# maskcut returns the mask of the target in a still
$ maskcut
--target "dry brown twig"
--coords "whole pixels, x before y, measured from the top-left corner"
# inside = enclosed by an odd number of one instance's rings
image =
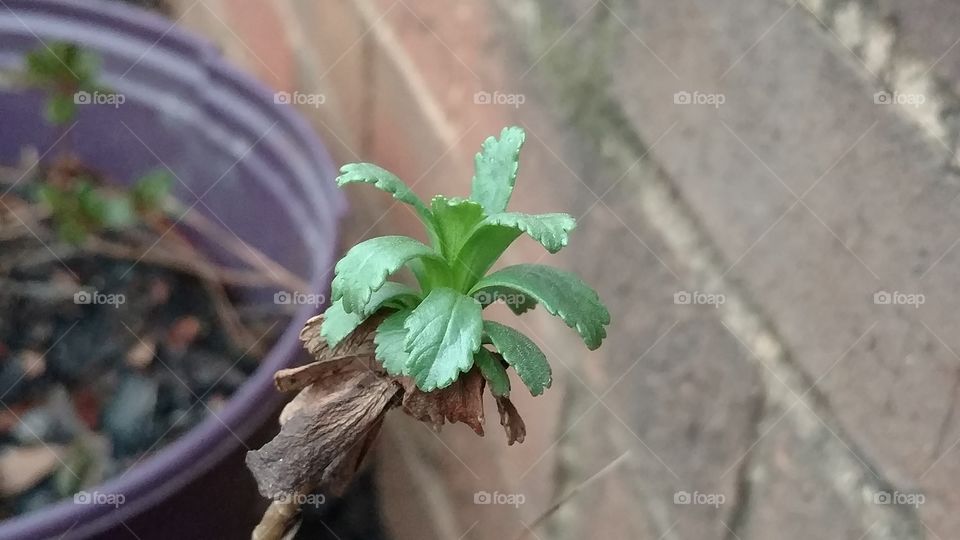
[[[310,284],[278,263],[258,249],[245,242],[228,229],[212,221],[195,209],[185,208],[178,203],[173,202],[169,210],[172,214],[182,216],[182,223],[228,251],[242,261],[266,275],[272,277],[275,283],[281,284],[290,291],[298,291],[305,292],[309,290]]]
[[[279,434],[262,448],[248,453],[246,462],[257,481],[261,495],[274,500],[253,534],[254,540],[279,540],[298,525],[299,513],[292,502],[316,489],[324,488],[336,494],[342,493],[358,469],[377,436],[387,411],[399,407],[407,414],[439,430],[444,423],[463,422],[483,436],[484,415],[482,402],[485,380],[476,368],[462,376],[452,386],[429,393],[418,390],[409,378],[389,376],[375,359],[373,337],[382,317],[371,317],[334,349],[330,349],[319,333],[323,318],[319,315],[307,322],[300,336],[305,348],[316,359],[312,363],[295,368],[280,370],[275,375],[275,384],[280,391],[300,391],[280,415],[281,428]],[[498,397],[497,401],[501,419],[510,444],[524,441],[525,425],[508,397]]]
[[[25,268],[55,262],[63,262],[76,256],[96,255],[137,264],[144,263],[194,276],[200,280],[206,290],[224,330],[237,348],[260,356],[264,348],[243,323],[235,307],[227,296],[225,286],[254,287],[279,287],[283,290],[296,291],[308,291],[306,282],[266,258],[263,254],[195,214],[188,221],[193,224],[202,223],[203,234],[213,234],[210,240],[226,247],[235,255],[251,264],[251,270],[230,268],[215,264],[168,224],[166,219],[150,224],[157,238],[145,236],[135,229],[124,232],[123,242],[107,239],[99,235],[89,236],[81,247],[55,242],[48,228],[38,226],[41,221],[50,217],[50,213],[37,204],[30,204],[18,198],[7,197],[0,211],[0,240],[8,241],[20,238],[30,241],[37,233],[50,239],[45,245],[43,238],[35,238],[39,244],[36,249],[14,258],[0,269],[0,274],[9,274],[12,268]]]
[[[613,461],[605,466],[599,471],[579,484],[577,485],[543,512],[529,525],[524,525],[524,529],[517,538],[517,540],[525,540],[531,535],[536,536],[534,530],[542,524],[565,504],[571,500],[583,489],[611,473],[629,457],[630,454],[629,449]]]

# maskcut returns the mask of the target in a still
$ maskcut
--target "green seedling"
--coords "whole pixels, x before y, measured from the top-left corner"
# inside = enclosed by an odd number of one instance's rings
[[[43,90],[46,94],[45,117],[52,124],[62,126],[72,121],[76,115],[80,92],[91,94],[97,92],[110,93],[97,84],[100,61],[96,55],[72,43],[57,42],[41,46],[26,55],[25,76],[27,85]]]
[[[611,317],[596,293],[574,274],[541,264],[519,264],[487,274],[503,252],[524,233],[554,254],[566,246],[576,220],[564,213],[533,215],[506,211],[517,178],[520,151],[526,137],[523,129],[508,126],[498,139],[490,136],[476,156],[471,196],[467,199],[435,196],[429,206],[395,175],[371,163],[351,163],[342,168],[337,184],[369,183],[411,206],[425,227],[431,246],[405,236],[374,237],[355,246],[336,264],[331,305],[326,311],[320,333],[332,349],[373,314],[386,315],[375,332],[376,357],[390,375],[411,377],[420,390],[427,392],[445,388],[476,366],[488,382],[494,395],[506,396],[511,388],[505,367],[512,367],[533,395],[539,395],[552,384],[552,372],[545,355],[531,339],[515,329],[483,318],[483,308],[500,301],[519,315],[539,305],[577,331],[590,350],[600,347]],[[415,288],[387,279],[403,267],[410,268],[420,288]]]
[[[129,190],[111,191],[96,187],[89,180],[77,179],[64,188],[48,183],[43,183],[37,187],[37,198],[49,209],[58,235],[63,241],[77,245],[82,244],[89,235],[108,230],[120,230],[132,227],[140,222],[142,216],[162,211],[172,185],[172,178],[164,172],[151,172],[139,180]]]
[[[74,178],[64,186],[42,181],[37,189],[37,198],[49,208],[58,234],[62,240],[72,244],[81,244],[91,234],[106,230],[121,230],[135,225],[140,217],[162,211],[164,203],[169,194],[172,183],[171,175],[157,170],[141,178],[128,190],[106,190],[98,187],[87,177]],[[56,42],[38,47],[26,55],[24,79],[28,86],[40,89],[46,93],[45,116],[52,124],[62,127],[75,119],[77,107],[96,92],[110,94],[98,81],[100,60],[95,54],[75,44],[64,42]]]

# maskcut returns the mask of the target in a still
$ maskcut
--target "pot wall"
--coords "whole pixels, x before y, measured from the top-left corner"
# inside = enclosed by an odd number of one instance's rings
[[[332,180],[335,172],[324,147],[292,109],[274,103],[272,91],[226,65],[214,48],[172,26],[168,20],[118,4],[89,0],[82,3],[52,0],[7,0],[0,14],[0,70],[19,66],[24,53],[47,41],[69,40],[96,51],[103,59],[103,83],[125,98],[121,105],[80,105],[77,123],[67,135],[74,150],[87,162],[118,182],[130,182],[152,169],[168,167],[179,179],[173,191],[179,201],[200,211],[311,284],[311,293],[326,294],[330,279],[339,218],[345,205]],[[130,471],[95,489],[101,493],[124,495],[125,503],[118,507],[64,501],[47,509],[0,523],[0,539],[117,537],[160,538],[229,538],[246,536],[261,501],[241,460],[257,431],[269,432],[279,398],[272,385],[272,372],[290,363],[299,352],[298,330],[316,308],[304,305],[264,359],[262,366],[219,412]],[[42,96],[0,88],[0,163],[15,164],[23,146],[36,146],[41,153],[50,151],[60,135],[41,119]],[[215,244],[202,247],[227,265],[234,261]],[[253,291],[247,300],[270,302],[275,291]]]

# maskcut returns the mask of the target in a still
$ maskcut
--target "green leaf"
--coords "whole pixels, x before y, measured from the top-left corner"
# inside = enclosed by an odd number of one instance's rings
[[[85,241],[88,231],[82,220],[82,213],[75,193],[69,193],[48,184],[40,184],[37,189],[36,194],[39,201],[50,209],[51,213],[59,238],[72,245],[80,245]]]
[[[320,333],[326,342],[330,349],[334,348],[346,337],[362,324],[365,318],[358,314],[346,312],[343,308],[341,300],[337,300],[330,305],[325,311]]]
[[[491,288],[510,289],[530,296],[543,305],[548,312],[559,317],[569,326],[576,329],[589,349],[593,350],[599,347],[606,335],[605,326],[610,323],[610,316],[608,311],[600,301],[597,293],[586,285],[574,274],[543,265],[529,264],[522,264],[505,268],[481,279],[470,291],[471,296],[478,292]]]
[[[136,215],[131,201],[125,197],[105,197],[102,201],[99,211],[98,220],[98,224],[106,228],[117,230],[129,227],[136,223]]]
[[[95,218],[102,212],[103,202],[103,197],[93,186],[88,180],[81,180],[74,186],[74,193],[71,194],[75,197],[81,211],[86,217]]]
[[[56,226],[58,236],[64,241],[72,245],[78,246],[85,242],[88,235],[88,231],[86,227],[72,216],[66,216],[57,221]]]
[[[154,171],[142,177],[137,181],[131,191],[131,197],[136,208],[141,211],[150,211],[162,209],[163,204],[169,195],[174,180],[172,176],[165,171]]]
[[[501,213],[487,217],[480,225],[477,232],[482,233],[485,227],[504,227],[513,229],[527,234],[542,245],[551,253],[556,253],[568,244],[569,233],[576,227],[576,221],[570,215],[563,213],[555,213],[535,215],[519,213]]]
[[[50,48],[42,46],[29,52],[25,55],[25,62],[28,77],[35,82],[44,81],[48,79],[52,80],[56,76],[63,70],[65,66],[55,50],[57,43]]]
[[[409,355],[404,347],[407,333],[404,323],[413,311],[409,309],[403,309],[388,316],[378,327],[374,340],[376,346],[375,355],[384,367],[389,375],[394,376],[402,375],[409,360]]]
[[[409,261],[422,257],[440,259],[439,255],[431,248],[412,238],[401,236],[386,236],[368,240],[353,247],[335,266],[336,275],[332,283],[332,301],[343,299],[343,308],[350,313],[358,312],[367,304],[373,292],[381,287],[386,281],[388,276],[398,270]]]
[[[121,229],[131,226],[137,221],[132,204],[126,197],[107,194],[97,189],[87,182],[80,182],[72,195],[76,198],[80,218],[93,228]]]
[[[38,201],[44,204],[49,208],[51,212],[55,214],[65,206],[65,198],[62,191],[48,184],[39,184],[36,189],[36,196]]]
[[[474,355],[474,363],[479,369],[482,375],[490,385],[491,392],[494,396],[501,397],[508,396],[510,391],[510,381],[506,371],[500,360],[493,356],[492,352],[481,346]]]
[[[441,251],[448,260],[452,260],[469,236],[474,227],[484,219],[483,208],[479,203],[468,200],[456,198],[451,199],[441,196],[436,196],[431,200],[431,205]]]
[[[550,387],[552,383],[552,376],[551,369],[544,354],[533,341],[520,332],[510,327],[491,321],[484,321],[484,332],[507,363],[515,369],[520,378],[534,396],[542,394],[545,389]]]
[[[415,302],[418,298],[416,291],[405,285],[388,281],[372,294],[370,299],[360,312],[350,313],[343,309],[342,300],[337,300],[330,305],[325,312],[321,330],[321,335],[332,349],[361,325],[365,320],[387,304],[402,305]]]
[[[47,101],[45,109],[45,117],[51,124],[58,125],[62,125],[71,121],[76,115],[77,106],[72,95],[53,95]]]
[[[426,392],[446,387],[455,381],[461,372],[467,372],[473,365],[473,356],[481,344],[483,323],[480,305],[475,300],[449,288],[439,288],[432,291],[404,322],[406,330],[405,349],[410,355],[403,374],[413,378],[418,388]]]
[[[490,137],[484,141],[481,152],[475,156],[475,171],[470,199],[481,204],[488,215],[503,212],[508,205],[516,180],[519,164],[519,153],[525,139],[524,130],[518,127],[507,127],[502,132],[499,140],[494,137]]]
[[[55,42],[48,45],[41,45],[26,55],[24,80],[28,85],[45,91],[47,98],[44,109],[44,115],[49,122],[55,125],[61,125],[70,122],[76,115],[77,105],[75,101],[75,93],[80,89],[93,87],[99,68],[99,57],[71,43]]]
[[[484,276],[503,253],[522,233],[526,233],[542,245],[551,253],[556,253],[568,244],[569,233],[576,227],[576,222],[569,214],[557,213],[535,215],[516,213],[498,213],[486,218],[473,229],[469,238],[458,253],[454,267],[463,276],[460,285],[465,287],[471,285]]]
[[[439,287],[450,287],[455,288],[453,278],[451,274],[451,269],[443,258],[439,256],[436,258],[421,258],[410,261],[408,266],[415,276],[420,286],[422,291],[429,291]]]
[[[26,54],[25,59],[28,77],[35,83],[51,85],[68,81],[78,84],[91,79],[95,76],[99,66],[99,58],[88,51],[82,49],[76,44],[64,42],[55,42],[48,45],[42,45]],[[55,87],[49,90],[57,90]]]
[[[365,183],[372,184],[376,187],[391,194],[397,199],[416,208],[421,217],[429,219],[429,211],[426,205],[416,195],[413,191],[394,174],[376,165],[369,163],[351,163],[343,166],[336,180],[338,185],[342,186],[353,183]]]

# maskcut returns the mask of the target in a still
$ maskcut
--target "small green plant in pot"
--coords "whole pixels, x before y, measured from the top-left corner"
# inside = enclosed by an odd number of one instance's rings
[[[385,191],[412,208],[426,229],[429,245],[407,236],[383,236],[354,245],[335,266],[330,308],[307,323],[300,337],[317,362],[278,372],[275,378],[279,390],[300,390],[281,415],[281,432],[263,448],[249,453],[246,462],[256,478],[261,494],[274,500],[254,534],[255,539],[279,538],[294,525],[301,496],[321,487],[335,493],[343,490],[379,431],[385,412],[395,407],[438,429],[445,421],[466,423],[483,435],[482,395],[487,385],[496,400],[509,443],[523,442],[526,427],[509,398],[511,386],[507,370],[511,367],[533,395],[539,395],[553,383],[548,358],[527,335],[511,327],[483,318],[484,307],[503,301],[517,316],[540,306],[575,330],[590,350],[600,347],[611,318],[596,292],[571,273],[541,264],[519,264],[489,272],[507,248],[524,233],[554,254],[566,246],[576,220],[564,213],[534,215],[507,211],[519,169],[519,155],[526,136],[521,128],[507,127],[498,138],[488,137],[476,159],[470,198],[436,196],[427,204],[394,174],[372,163],[351,163],[340,169],[339,186],[365,182]],[[416,287],[388,279],[404,267],[413,272]]]
[[[100,58],[92,52],[71,42],[54,42],[37,47],[25,56],[23,72],[15,76],[25,88],[40,90],[44,95],[44,119],[61,130],[58,140],[64,142],[64,146],[36,186],[35,195],[49,210],[60,239],[70,244],[81,246],[89,236],[108,231],[129,229],[143,222],[145,218],[158,217],[168,202],[174,177],[163,171],[154,171],[140,178],[128,189],[104,186],[99,174],[73,155],[69,145],[68,124],[77,124],[78,107],[89,103],[93,95],[116,96],[113,92],[100,83]]]

